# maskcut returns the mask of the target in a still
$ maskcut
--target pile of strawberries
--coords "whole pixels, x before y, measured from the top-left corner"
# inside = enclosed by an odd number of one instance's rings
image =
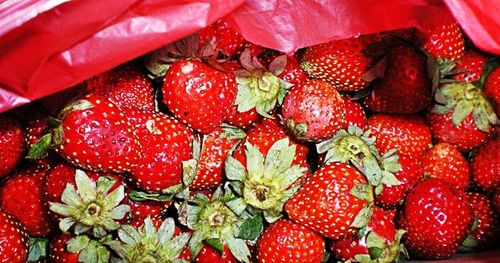
[[[412,259],[448,259],[456,253],[483,250],[500,244],[500,142],[497,116],[500,112],[500,73],[499,60],[474,48],[464,37],[457,23],[452,21],[423,32],[407,29],[337,40],[298,50],[295,54],[285,54],[248,43],[225,20],[220,20],[201,31],[62,92],[0,115],[0,262],[328,262],[395,262],[404,257]]]

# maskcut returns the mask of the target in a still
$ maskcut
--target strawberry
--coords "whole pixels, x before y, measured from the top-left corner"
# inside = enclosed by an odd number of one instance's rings
[[[295,54],[289,55],[284,54],[276,57],[270,62],[269,66],[269,70],[272,72],[278,77],[288,83],[295,85],[303,83],[309,81],[308,75],[302,70]]]
[[[212,132],[217,127],[226,119],[229,113],[229,109],[236,98],[237,88],[235,77],[230,73],[219,71],[202,62],[194,60],[180,60],[172,64],[165,77],[163,88],[163,101],[174,115],[185,124],[198,131],[205,134]]]
[[[16,171],[5,183],[0,190],[0,204],[5,211],[12,215],[25,225],[29,235],[34,236],[46,236],[53,232],[55,228],[44,202],[43,191],[43,179],[46,174],[46,169],[35,167],[27,167]]]
[[[347,237],[356,233],[358,228],[362,228],[368,222],[371,211],[371,207],[369,203],[373,198],[371,191],[371,187],[366,184],[367,182],[364,176],[353,167],[348,164],[332,162],[322,167],[314,173],[285,205],[285,210],[290,218],[294,221],[309,228],[325,237],[333,239],[338,239]]]
[[[171,203],[171,201],[162,202],[158,201],[151,200],[143,201],[134,201],[130,198],[128,201],[128,205],[130,206],[131,213],[133,216],[132,220],[128,223],[133,226],[139,226],[143,223],[145,218],[149,216],[149,217],[154,218],[160,218],[164,214]]]
[[[496,190],[491,199],[493,206],[498,215],[500,215],[500,188]]]
[[[500,151],[499,153],[500,145],[500,139],[496,138],[488,142],[481,147],[472,159],[471,163],[472,173],[472,179],[475,185],[485,192],[492,193],[500,187],[500,161]]]
[[[238,55],[244,49],[248,42],[234,29],[228,21],[222,18],[212,24],[198,32],[200,45],[201,46],[211,45],[216,51],[222,53],[222,55],[230,57]]]
[[[86,85],[86,92],[93,95],[107,99],[122,109],[127,108],[136,109],[153,110],[155,109],[154,96],[154,92],[152,84],[143,73],[138,70],[134,65],[126,64],[87,80]]]
[[[408,232],[403,236],[403,242],[413,258],[434,259],[447,259],[457,252],[459,246],[465,239],[469,233],[473,223],[473,213],[466,196],[464,192],[441,180],[431,178],[418,183],[409,191],[404,204],[403,210],[399,219],[400,227]]]
[[[401,115],[375,114],[368,118],[367,124],[367,128],[371,130],[371,134],[375,139],[375,145],[382,155],[392,149],[398,149],[398,153],[402,155],[407,155],[413,157],[418,157],[422,155],[431,143],[431,134],[429,128],[419,116],[415,115]]]
[[[398,181],[399,181],[399,185],[385,185],[381,193],[375,197],[376,204],[386,209],[394,209],[398,204],[402,203],[406,195],[406,192],[418,181],[423,177],[423,170],[420,162],[420,158],[411,157],[406,155],[399,155],[398,161],[401,167],[400,171],[396,171],[394,174]]]
[[[3,240],[0,243],[0,262],[21,263],[27,262],[28,256],[28,235],[24,226],[16,219],[1,209],[0,210],[0,240]]]
[[[387,113],[413,113],[421,111],[431,102],[431,82],[427,75],[426,66],[426,59],[425,55],[415,48],[408,45],[397,45],[389,50],[387,57],[387,64],[384,76],[375,84],[373,90],[363,101],[366,106],[373,111]]]
[[[444,85],[437,90],[435,97],[436,103],[432,109],[427,115],[428,120],[435,140],[439,142],[446,142],[451,144],[461,151],[469,151],[475,148],[484,142],[494,132],[493,125],[497,125],[498,119],[493,109],[481,89],[469,83],[458,82]]]
[[[25,134],[20,124],[15,120],[5,114],[0,114],[0,178],[5,176],[15,169],[16,166],[23,156],[25,144],[24,141]]]
[[[425,29],[417,34],[417,40],[421,47],[427,51],[431,55],[436,58],[441,58],[448,59],[452,61],[457,61],[463,57],[465,47],[463,34],[462,33],[459,24],[454,21],[441,22],[439,25],[434,25]]]
[[[198,255],[194,261],[196,263],[236,263],[238,262],[229,249],[228,246],[224,246],[222,251],[221,253],[214,248],[204,243],[203,246]]]
[[[185,233],[173,237],[175,230],[174,220],[170,218],[165,219],[161,225],[157,228],[148,216],[142,226],[137,229],[131,226],[127,225],[118,230],[119,240],[113,240],[106,242],[106,245],[116,252],[120,258],[128,262],[176,262],[184,248],[188,242],[190,235]]]
[[[192,144],[194,137],[193,132],[186,126],[174,118],[164,114],[138,110],[126,110],[127,118],[135,129],[136,133],[141,140],[141,144],[145,150],[142,157],[137,166],[132,170],[130,179],[134,182],[137,187],[146,191],[160,193],[164,190],[170,187],[181,184],[182,180],[182,162],[190,159],[192,152]]]
[[[345,114],[343,124],[341,128],[346,129],[350,126],[356,126],[365,131],[367,119],[366,114],[363,108],[359,102],[350,98],[349,96],[345,95],[342,96],[342,97],[344,101],[345,109]]]
[[[261,236],[257,245],[257,260],[262,263],[271,262],[295,263],[308,262],[321,262],[325,253],[325,242],[322,237],[318,235],[309,229],[286,219],[281,219],[268,227]]]
[[[340,40],[335,40],[330,42],[317,45],[307,48],[303,56],[301,63],[301,68],[312,78],[320,79],[328,82],[335,86],[340,91],[357,91],[367,87],[369,83],[363,79],[363,76],[374,63],[373,58],[366,55],[368,47],[376,38],[375,34]]]
[[[298,139],[308,141],[318,141],[326,139],[333,136],[338,129],[343,125],[345,113],[345,105],[344,101],[338,92],[332,85],[317,80],[313,80],[302,84],[294,86],[285,98],[282,108],[282,114],[283,120],[291,133]]]
[[[253,109],[243,112],[239,112],[238,110],[238,106],[236,105],[232,105],[229,109],[229,113],[225,121],[229,124],[237,127],[242,129],[246,129],[250,128],[256,124],[260,119],[260,115],[259,115],[254,107]]]
[[[428,150],[422,157],[421,161],[424,172],[425,175],[432,178],[441,179],[462,190],[464,190],[469,185],[470,177],[470,170],[468,162],[456,148],[450,144],[446,143],[438,143]]]
[[[483,86],[483,89],[487,97],[491,99],[496,105],[496,112],[498,117],[500,114],[500,67],[498,67],[492,71],[487,77],[485,82]]]
[[[466,50],[463,57],[457,62],[453,70],[458,73],[453,76],[453,79],[463,81],[469,83],[475,82],[480,80],[482,74],[486,63],[488,59],[485,55],[476,51],[472,50]]]
[[[397,232],[394,223],[395,211],[385,211],[379,207],[374,207],[373,214],[367,226],[366,230],[360,232],[358,236],[353,236],[338,240],[334,240],[331,245],[331,249],[334,253],[337,260],[345,261],[349,260],[359,262],[372,262],[371,260],[378,262],[392,262],[397,260],[401,251],[405,252],[401,243],[400,245],[400,240],[405,231],[399,230]]]
[[[72,236],[64,234],[60,234],[55,236],[50,240],[49,247],[49,257],[51,262],[58,263],[78,263],[79,254],[77,253],[68,252],[66,246],[67,242],[72,239]]]
[[[497,214],[491,202],[487,196],[478,193],[468,192],[467,196],[472,208],[476,220],[475,224],[477,224],[467,238],[462,244],[461,249],[463,251],[471,251],[494,247],[500,239],[500,222]]]

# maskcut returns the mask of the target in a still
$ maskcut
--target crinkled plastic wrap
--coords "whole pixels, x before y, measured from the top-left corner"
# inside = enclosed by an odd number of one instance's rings
[[[500,27],[500,7],[495,0],[339,0],[206,0],[122,0],[118,1],[104,0],[20,0],[0,2],[0,112],[4,111],[67,88],[86,79],[192,33],[226,15],[247,40],[266,47],[288,52],[304,47],[334,39],[344,38],[356,35],[400,28],[429,26],[441,19],[450,18],[450,11],[460,23],[473,42],[480,48],[496,54],[500,54],[500,34],[495,33]]]

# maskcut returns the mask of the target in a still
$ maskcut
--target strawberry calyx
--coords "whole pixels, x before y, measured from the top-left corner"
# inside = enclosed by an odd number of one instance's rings
[[[300,140],[309,140],[305,136],[308,130],[308,126],[307,123],[303,122],[295,123],[296,122],[292,119],[294,118],[289,118],[287,119],[286,119],[284,124],[289,131],[291,132],[294,137]]]
[[[117,230],[121,225],[118,220],[123,219],[130,210],[129,206],[121,203],[125,197],[125,190],[123,185],[118,186],[117,188],[110,192],[115,183],[115,179],[105,176],[99,177],[95,183],[86,175],[84,171],[77,169],[75,176],[76,189],[72,184],[67,184],[62,194],[61,199],[62,203],[49,202],[49,206],[50,210],[64,217],[59,223],[59,227],[63,232],[67,232],[74,225],[74,233],[78,235],[88,232],[95,237],[100,238],[105,236],[110,231]]]
[[[474,215],[474,220],[471,229],[470,233],[462,243],[459,248],[459,251],[464,252],[472,252],[477,251],[480,246],[480,243],[478,239],[472,234],[476,229],[479,225],[479,217],[476,215]]]
[[[47,258],[48,254],[47,248],[48,242],[49,241],[45,238],[33,237],[29,237],[28,244],[29,249],[28,252],[28,262],[36,262],[41,261],[46,258]]]
[[[358,228],[362,232],[367,226],[373,214],[374,206],[373,188],[370,184],[366,183],[367,184],[358,184],[354,186],[354,187],[350,189],[349,193],[358,199],[368,201],[368,203],[365,207],[360,210],[354,219],[350,226],[354,228]]]
[[[125,225],[117,231],[119,239],[106,242],[108,246],[117,253],[120,257],[128,262],[186,262],[178,258],[181,253],[188,242],[190,237],[189,233],[183,233],[173,238],[175,230],[175,224],[172,218],[166,218],[158,229],[154,225],[149,215],[144,221],[143,225],[137,229],[129,225]]]
[[[288,199],[299,189],[293,184],[306,173],[306,168],[296,165],[292,165],[296,150],[296,145],[290,143],[288,138],[284,138],[274,143],[269,150],[265,158],[258,148],[249,143],[245,143],[247,164],[245,168],[238,160],[230,156],[226,160],[225,171],[229,182],[230,187],[238,197],[228,202],[228,206],[237,214],[240,215],[246,210],[255,215],[262,212],[267,222],[272,223],[279,219],[282,215],[283,206]]]
[[[73,238],[66,242],[67,251],[73,253],[77,253],[79,262],[88,262],[105,263],[110,261],[110,251],[103,244],[111,240],[112,239],[111,235],[104,236],[98,240],[95,240],[86,235],[80,235]]]
[[[489,131],[491,125],[497,125],[498,119],[493,108],[482,90],[478,87],[472,84],[463,82],[444,84],[443,86],[436,91],[435,98],[436,103],[431,112],[438,114],[447,114],[452,112],[451,120],[454,125],[458,126],[471,114],[478,129],[485,132]]]
[[[368,248],[369,254],[360,254],[355,256],[355,261],[362,263],[367,263],[378,262],[382,263],[397,262],[400,254],[408,255],[404,246],[401,242],[402,237],[406,231],[404,230],[397,230],[396,232],[394,241],[390,242],[384,238],[378,235],[373,231],[368,228],[362,234],[360,242],[365,243]]]

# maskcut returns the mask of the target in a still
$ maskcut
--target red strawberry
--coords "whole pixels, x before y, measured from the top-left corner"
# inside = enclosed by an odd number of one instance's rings
[[[496,190],[491,199],[493,206],[498,215],[500,215],[500,188]]]
[[[285,210],[290,218],[294,221],[309,228],[327,238],[338,239],[347,237],[356,233],[357,229],[363,227],[368,221],[370,212],[369,199],[374,200],[369,186],[365,187],[367,189],[365,195],[362,200],[350,193],[360,186],[367,183],[366,178],[355,168],[348,164],[331,162],[322,167],[313,174],[295,194],[288,201],[285,205]]]
[[[151,192],[159,192],[172,186],[182,183],[182,162],[190,159],[193,151],[192,144],[194,137],[193,133],[189,128],[172,117],[159,113],[137,110],[126,111],[127,117],[141,140],[141,144],[145,150],[141,159],[138,164],[132,171],[130,179],[136,184],[138,188]]]
[[[234,256],[231,253],[228,247],[229,246],[224,246],[224,247],[221,254],[215,249],[205,244],[203,244],[203,246],[198,255],[194,261],[194,262],[199,263],[236,263],[238,262]]]
[[[50,129],[47,116],[41,116],[29,121],[26,127],[26,139],[25,139],[27,146],[31,149],[38,141],[42,139],[43,136],[50,132]],[[30,160],[35,162],[36,165],[50,169],[53,165],[57,163],[58,159],[59,159],[56,153],[52,151],[48,151],[47,153],[40,156],[41,159],[36,159]],[[47,135],[46,140],[51,139],[47,137],[51,135]],[[27,154],[30,156],[30,153]]]
[[[322,262],[325,251],[325,242],[322,237],[307,228],[286,219],[281,219],[268,227],[261,236],[257,245],[257,259],[259,263],[274,262],[292,263],[313,262]]]
[[[464,56],[458,61],[452,71],[460,71],[452,77],[453,79],[463,81],[470,83],[480,80],[482,74],[486,63],[489,58],[484,55],[476,51],[472,50],[466,50]]]
[[[496,110],[497,116],[500,115],[500,67],[498,67],[492,71],[488,76],[483,86],[483,89],[487,97],[488,97],[495,102],[496,106]]]
[[[488,142],[482,146],[473,158],[471,162],[472,174],[472,179],[476,186],[477,186],[485,192],[492,193],[500,187],[500,150],[500,139],[496,138]]]
[[[477,226],[472,231],[466,240],[462,243],[461,250],[466,251],[471,251],[494,247],[500,239],[500,222],[497,214],[491,202],[487,196],[477,193],[471,192],[466,194],[470,203],[475,217],[477,221]]]
[[[392,149],[398,149],[398,153],[402,155],[408,155],[412,157],[420,157],[425,151],[431,143],[431,134],[429,128],[419,116],[415,115],[398,115],[376,114],[368,118],[367,126],[371,131],[371,136],[375,137],[375,145],[382,155]]]
[[[66,246],[67,242],[72,239],[72,236],[64,234],[59,234],[51,239],[49,246],[49,257],[51,262],[58,263],[79,263],[78,259],[79,255],[78,253],[68,252]]]
[[[347,96],[343,94],[343,98],[345,106],[345,115],[342,128],[346,129],[350,126],[356,126],[365,131],[367,119],[366,114],[363,108],[359,102],[351,99]]]
[[[400,170],[394,173],[399,182],[399,185],[385,185],[381,193],[375,197],[376,201],[376,204],[386,209],[394,209],[398,204],[402,203],[406,195],[406,193],[418,180],[422,178],[423,174],[423,170],[420,162],[420,158],[412,157],[405,155],[399,155],[398,161],[401,166]]]
[[[221,18],[212,24],[198,32],[200,45],[202,47],[206,45],[211,45],[216,51],[220,52],[224,55],[229,57],[237,55],[242,52],[244,48],[247,44],[246,40],[236,31],[232,27],[225,19]]]
[[[427,116],[435,140],[439,142],[446,142],[452,144],[461,151],[469,151],[475,148],[485,141],[494,131],[493,127],[498,121],[498,119],[491,105],[490,105],[481,89],[469,83],[454,83],[446,84],[437,90],[435,97],[436,103]]]
[[[0,209],[0,252],[0,262],[18,263],[22,263],[27,262],[28,256],[28,235],[23,225],[16,219],[2,210]]]
[[[320,79],[328,82],[335,86],[340,91],[358,91],[368,86],[369,82],[363,80],[363,76],[374,63],[372,58],[365,54],[369,45],[377,39],[376,35],[368,35],[341,40],[335,40],[327,43],[321,44],[307,48],[303,56],[301,63],[302,68],[310,77]]]
[[[470,177],[470,170],[468,162],[463,156],[453,145],[446,143],[439,143],[430,148],[421,158],[424,174],[432,178],[441,179],[462,190],[464,190],[469,185]]]
[[[130,207],[133,218],[129,224],[133,226],[139,226],[143,223],[145,218],[149,216],[149,217],[154,218],[160,218],[162,214],[164,214],[171,203],[171,201],[162,202],[150,200],[146,201],[134,201],[129,198],[128,204]]]
[[[179,60],[172,65],[166,75],[163,87],[163,101],[178,119],[192,128],[202,133],[207,134],[214,130],[226,119],[229,113],[229,109],[236,98],[237,88],[235,77],[230,73],[219,71],[199,61],[191,60]]]
[[[294,86],[285,98],[282,108],[282,116],[288,129],[297,139],[308,141],[317,141],[326,139],[332,137],[336,132],[343,125],[345,113],[345,103],[341,96],[333,86],[321,81],[315,80]]]
[[[271,62],[268,69],[281,79],[291,84],[295,85],[303,83],[309,81],[308,75],[302,70],[298,61],[295,54],[293,55],[281,55],[274,58]]]
[[[390,49],[387,56],[387,64],[384,76],[375,85],[373,90],[363,101],[368,108],[375,112],[392,113],[413,113],[421,111],[431,102],[431,82],[427,75],[426,66],[426,56],[413,47],[406,45],[399,45]]]
[[[418,41],[423,48],[431,55],[436,58],[444,58],[453,61],[458,61],[464,54],[464,38],[458,24],[454,21],[446,21],[439,25],[426,28],[424,32],[419,32],[418,37]]]
[[[248,111],[243,112],[239,112],[237,109],[237,105],[232,105],[229,110],[229,113],[225,120],[227,123],[243,129],[246,129],[251,127],[260,120],[260,116],[254,108]]]
[[[29,235],[34,236],[44,236],[50,234],[55,228],[44,202],[43,189],[43,179],[46,174],[46,170],[42,168],[28,167],[16,171],[5,183],[0,190],[0,204],[5,211],[18,219],[26,228]]]
[[[155,110],[154,96],[154,92],[152,84],[141,71],[132,65],[128,64],[111,70],[88,80],[86,83],[86,93],[105,98],[112,102],[119,107],[123,109],[125,108],[151,110]]]
[[[392,262],[397,260],[402,249],[402,245],[400,245],[400,239],[404,233],[404,231],[397,231],[394,223],[395,211],[386,211],[380,208],[375,207],[371,218],[366,229],[361,235],[349,237],[345,239],[334,240],[331,246],[331,249],[334,253],[337,260],[346,261],[348,260],[360,262],[364,262],[363,259],[374,260],[378,262]]]
[[[409,251],[411,256],[415,258],[432,259],[447,259],[457,252],[459,246],[464,240],[470,232],[473,222],[473,213],[471,207],[467,201],[467,197],[463,191],[457,189],[446,182],[438,179],[427,179],[415,185],[409,192],[405,200],[403,211],[399,220],[402,229],[407,231],[403,238],[405,246]]]
[[[24,150],[25,145],[24,142],[24,132],[20,124],[16,121],[5,114],[0,114],[0,178],[10,173],[16,166],[22,157]]]

